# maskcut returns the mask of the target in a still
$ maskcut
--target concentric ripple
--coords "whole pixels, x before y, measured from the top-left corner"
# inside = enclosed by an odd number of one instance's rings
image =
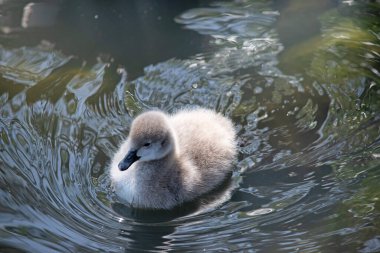
[[[13,250],[40,252],[131,252],[135,251],[246,252],[321,252],[326,251],[349,252],[353,251],[372,252],[379,250],[379,195],[378,180],[380,168],[379,61],[379,25],[375,21],[368,32],[360,28],[373,20],[363,18],[367,12],[374,12],[363,3],[352,6],[342,2],[334,9],[324,12],[320,18],[322,34],[294,48],[284,48],[275,28],[280,12],[268,1],[238,1],[214,4],[207,8],[191,9],[176,17],[177,24],[211,38],[208,51],[185,59],[172,59],[145,67],[145,74],[134,80],[128,80],[127,70],[114,63],[99,61],[91,65],[47,47],[0,48],[0,82],[0,129],[0,245],[2,251]],[[127,136],[132,117],[144,109],[159,108],[171,112],[185,106],[201,106],[215,109],[232,118],[238,132],[239,152],[231,185],[234,189],[232,196],[221,204],[208,209],[165,212],[138,211],[119,201],[113,193],[108,176],[108,164],[119,143]],[[303,64],[281,67],[296,62]]]

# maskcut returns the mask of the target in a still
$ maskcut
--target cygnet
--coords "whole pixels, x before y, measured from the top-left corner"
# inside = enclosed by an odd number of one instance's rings
[[[134,207],[152,209],[170,209],[197,198],[220,186],[232,172],[232,167],[231,163],[236,154],[235,130],[231,121],[220,114],[210,110],[200,108],[191,110],[182,110],[171,116],[161,111],[148,111],[137,116],[132,123],[129,135],[112,159],[110,173],[112,184],[117,195]]]

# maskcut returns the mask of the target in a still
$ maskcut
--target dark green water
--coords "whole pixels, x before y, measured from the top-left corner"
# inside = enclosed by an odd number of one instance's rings
[[[131,252],[140,251],[165,252],[380,252],[380,3],[376,1],[304,0],[263,1],[254,0],[221,2],[201,1],[156,2],[150,1],[38,1],[32,4],[25,0],[0,1],[0,252]],[[239,153],[232,182],[236,188],[231,197],[220,206],[201,212],[139,212],[120,202],[111,190],[108,174],[108,164],[119,143],[127,136],[132,118],[140,112],[150,108],[158,108],[171,112],[188,105],[212,108],[232,118],[238,131]]]

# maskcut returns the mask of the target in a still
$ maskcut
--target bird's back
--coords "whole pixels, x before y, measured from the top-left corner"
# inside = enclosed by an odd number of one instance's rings
[[[217,182],[222,181],[227,172],[231,170],[231,162],[236,154],[235,132],[234,128],[230,120],[210,110],[202,109],[195,109],[197,110],[181,111],[170,118],[175,132],[177,136],[178,143],[179,155],[188,159],[194,164],[203,179],[202,181],[207,182],[213,188]]]

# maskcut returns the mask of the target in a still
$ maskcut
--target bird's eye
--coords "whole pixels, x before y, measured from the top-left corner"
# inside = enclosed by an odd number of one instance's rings
[[[149,147],[151,143],[146,143],[145,142],[144,147]]]

